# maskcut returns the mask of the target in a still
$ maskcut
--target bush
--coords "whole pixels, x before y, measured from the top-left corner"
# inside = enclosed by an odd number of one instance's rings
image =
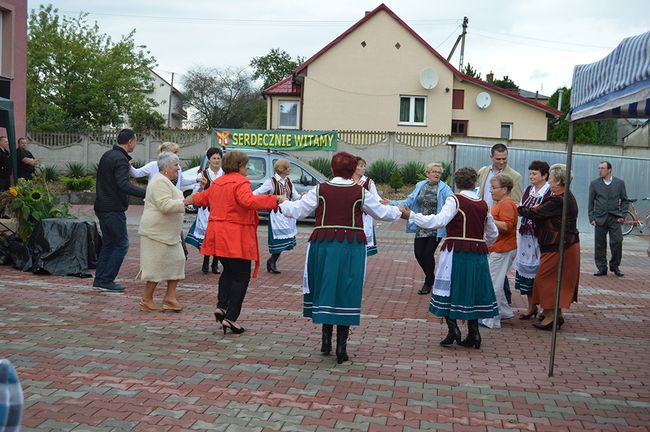
[[[389,184],[391,188],[393,188],[396,193],[398,189],[402,187],[404,183],[399,171],[394,171],[391,175],[389,180]]]
[[[328,158],[324,157],[319,157],[307,162],[309,165],[322,174],[328,179],[331,179],[333,175],[331,166],[331,162]]]
[[[87,172],[87,174],[91,176],[96,178],[99,166],[99,164],[98,162],[94,162],[90,167]]]
[[[450,183],[452,172],[452,165],[448,163],[442,162],[441,163],[441,164],[443,168],[443,172],[441,176],[441,180],[449,185],[450,185]]]
[[[397,163],[392,160],[381,159],[372,163],[367,170],[366,175],[377,183],[389,183],[391,176],[394,172],[399,172],[399,168]]]
[[[77,162],[68,162],[66,166],[67,167],[66,172],[66,177],[75,178],[81,178],[87,176],[86,170],[84,164]]]
[[[201,163],[203,159],[203,154],[199,155],[197,155],[192,157],[185,162],[183,166],[184,167],[183,169],[185,170],[200,166]]]
[[[425,164],[419,161],[410,161],[401,166],[400,173],[404,182],[408,184],[414,184],[421,180],[425,179],[426,177],[424,174],[425,168]]]
[[[54,166],[41,166],[40,168],[39,175],[47,182],[55,182],[59,180],[60,174],[59,170]]]
[[[68,177],[61,177],[61,181],[63,182],[67,190],[74,191],[87,191],[92,189],[95,184],[95,180],[90,176],[85,176],[80,178]]]

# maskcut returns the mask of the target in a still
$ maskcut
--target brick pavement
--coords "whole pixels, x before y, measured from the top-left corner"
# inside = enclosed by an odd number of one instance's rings
[[[500,331],[482,330],[483,344],[480,350],[459,348],[443,349],[438,344],[447,328],[427,312],[428,297],[415,294],[423,279],[412,254],[412,238],[402,233],[402,221],[378,225],[380,254],[370,259],[364,296],[362,326],[353,329],[349,346],[352,362],[341,365],[319,353],[320,329],[301,316],[301,282],[308,226],[301,226],[296,250],[283,254],[279,262],[280,276],[263,273],[251,284],[240,321],[248,330],[244,335],[224,335],[211,316],[216,294],[217,276],[200,273],[201,256],[192,249],[186,267],[187,279],[180,285],[179,298],[186,308],[181,314],[151,314],[140,312],[137,305],[143,286],[132,280],[138,269],[139,244],[135,232],[141,208],[133,206],[128,213],[132,245],[118,280],[127,286],[126,294],[104,294],[91,289],[92,280],[27,274],[3,266],[0,278],[0,357],[8,357],[17,367],[25,391],[26,407],[23,430],[54,431],[325,431],[334,430],[389,431],[439,430],[446,431],[647,431],[650,420],[650,346],[648,319],[650,292],[646,238],[625,238],[622,278],[593,278],[593,236],[583,234],[580,302],[564,314],[567,321],[559,333],[555,377],[547,377],[550,333],[533,329],[529,321],[508,321]],[[266,226],[259,227],[263,260],[266,254]],[[524,307],[524,300],[515,292],[514,306]]]

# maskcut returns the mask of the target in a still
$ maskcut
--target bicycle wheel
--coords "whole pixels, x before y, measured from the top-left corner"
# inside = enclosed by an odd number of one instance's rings
[[[638,223],[635,218],[633,214],[629,211],[626,211],[624,215],[624,220],[622,223],[622,232],[623,236],[629,234]]]

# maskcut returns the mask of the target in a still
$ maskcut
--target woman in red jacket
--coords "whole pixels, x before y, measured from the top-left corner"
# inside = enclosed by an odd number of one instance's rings
[[[223,271],[219,280],[219,286],[217,306],[214,314],[217,321],[222,323],[224,335],[228,329],[237,334],[244,332],[244,328],[236,324],[251,276],[251,261],[255,262],[253,278],[257,278],[259,266],[259,254],[257,234],[258,220],[257,209],[273,210],[277,208],[280,197],[276,195],[267,195],[253,196],[251,188],[251,184],[246,176],[248,171],[248,157],[244,152],[230,151],[223,157],[222,168],[225,174],[217,179],[209,189],[192,195],[194,205],[210,207],[210,214],[205,237],[201,247],[201,254],[205,256],[216,256],[223,265]]]

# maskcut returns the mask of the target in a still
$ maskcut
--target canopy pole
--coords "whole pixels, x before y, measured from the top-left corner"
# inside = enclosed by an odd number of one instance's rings
[[[556,291],[554,309],[554,318],[552,330],[552,334],[548,376],[552,378],[554,371],[554,365],[557,336],[557,328],[561,287],[564,267],[564,263],[566,228],[566,224],[568,205],[568,198],[571,182],[573,142],[574,140],[574,121],[568,121],[568,138],[566,164],[566,169],[567,177],[565,181],[565,192],[563,196],[562,218],[560,234],[559,251],[559,263],[556,284]]]

